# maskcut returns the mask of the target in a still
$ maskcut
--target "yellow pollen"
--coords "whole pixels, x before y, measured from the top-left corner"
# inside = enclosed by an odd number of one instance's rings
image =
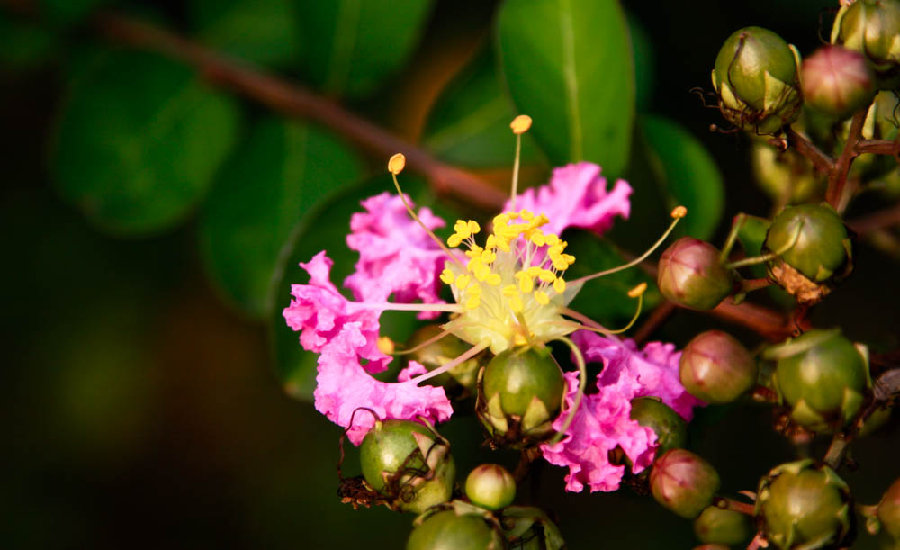
[[[527,221],[531,221],[534,217],[534,213],[531,212],[527,210],[521,210],[519,214],[522,220]]]
[[[545,292],[541,291],[535,291],[534,296],[535,300],[541,305],[547,305],[550,301],[549,297]]]
[[[560,277],[553,282],[553,288],[556,293],[561,294],[565,291],[566,287],[565,281]]]
[[[453,271],[446,267],[441,273],[440,278],[444,283],[448,285],[452,285],[454,281],[455,277]]]
[[[546,283],[552,283],[556,279],[556,275],[551,271],[546,269],[542,269],[538,275],[541,280]]]
[[[673,219],[678,219],[682,218],[686,216],[688,212],[686,207],[682,205],[679,205],[672,210],[670,214]]]
[[[405,167],[406,161],[405,157],[402,153],[398,153],[389,158],[388,168],[390,173],[394,175],[399,175]]]
[[[540,229],[534,231],[534,233],[530,237],[531,242],[540,247],[545,245],[546,241],[546,236]]]
[[[379,351],[386,355],[391,355],[394,350],[394,344],[392,340],[388,337],[381,337],[377,339],[376,344]]]
[[[534,290],[534,283],[533,278],[524,271],[519,271],[515,275],[518,280],[518,285],[519,291],[524,294],[528,294]]]
[[[524,115],[518,115],[510,124],[510,128],[512,129],[513,133],[518,135],[528,131],[532,124],[532,120],[530,116],[522,114]]]
[[[471,220],[467,222],[467,227],[470,234],[471,235],[478,234],[481,230],[480,225],[475,221]]]
[[[641,283],[633,288],[627,293],[629,297],[634,298],[642,295],[646,291],[647,287],[647,283]]]

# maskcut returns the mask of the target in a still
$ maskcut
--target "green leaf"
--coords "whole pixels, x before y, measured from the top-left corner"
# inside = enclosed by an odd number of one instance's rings
[[[170,60],[149,53],[111,52],[82,65],[73,80],[57,130],[52,166],[56,184],[64,198],[80,207],[93,224],[111,233],[122,235],[146,235],[167,229],[183,220],[206,193],[215,172],[230,150],[236,138],[239,116],[236,106],[230,98],[207,88],[191,70]]]
[[[360,97],[371,92],[404,64],[414,50],[429,15],[433,2],[428,0],[327,0],[314,2],[308,1],[296,3],[303,38],[304,72],[311,82],[330,95]]]
[[[281,267],[276,271],[281,277],[276,285],[275,306],[271,315],[270,334],[274,351],[277,373],[289,395],[302,400],[311,400],[315,385],[318,355],[304,350],[299,343],[299,333],[292,331],[283,320],[282,310],[290,304],[292,283],[307,283],[310,277],[297,263],[307,262],[321,250],[325,250],[334,263],[329,280],[340,289],[344,281],[354,270],[359,254],[347,248],[346,241],[351,215],[364,209],[359,205],[363,199],[393,189],[389,178],[376,178],[363,185],[342,190],[338,196],[324,202],[309,215],[295,233],[290,251],[283,255]],[[381,316],[381,334],[400,341],[407,339],[418,324],[415,314],[404,312],[387,312]],[[403,186],[417,206],[433,206],[434,196],[422,182],[404,178]],[[450,210],[434,207],[434,212],[449,222],[456,218]],[[399,363],[395,361],[391,373],[395,374]]]
[[[499,11],[498,42],[505,79],[519,112],[530,115],[534,120],[532,131],[538,143],[555,166],[585,160],[600,164],[607,176],[620,176],[628,161],[634,113],[635,83],[630,41],[624,14],[616,0],[507,0]]]
[[[724,206],[724,190],[722,177],[711,155],[689,132],[676,123],[660,116],[646,115],[640,118],[641,129],[657,184],[669,208],[682,204],[688,208],[688,215],[681,223],[683,233],[701,239],[709,239],[720,222]]]
[[[359,181],[362,171],[359,160],[342,142],[314,126],[266,118],[257,123],[247,138],[220,171],[205,207],[200,227],[201,249],[206,269],[228,300],[251,317],[263,318],[271,312],[275,280],[295,228],[305,225],[306,218],[328,196]]]
[[[660,298],[653,279],[637,266],[608,276],[587,281],[579,292],[571,304],[571,308],[599,322],[610,329],[616,329],[628,322],[634,315],[637,304],[636,300],[628,297],[627,293],[640,283],[647,283],[648,289],[644,295],[644,310],[649,310],[659,303]],[[576,263],[566,271],[566,279],[572,281],[587,275],[619,266],[628,263],[608,240],[598,239],[587,231],[566,232],[569,249],[576,259]]]
[[[637,19],[629,13],[627,19],[632,44],[636,89],[635,103],[638,111],[644,111],[649,107],[653,93],[655,63],[653,47],[653,43],[645,28]]]
[[[296,24],[295,3],[290,0],[193,0],[187,5],[202,42],[236,56],[258,63],[280,66],[286,65],[293,60],[299,47],[298,25]]]
[[[509,126],[516,113],[513,105],[504,90],[496,63],[490,50],[486,49],[459,75],[451,83],[440,96],[429,116],[423,143],[441,159],[456,165],[479,168],[511,167],[514,159],[516,139]],[[530,133],[523,135],[522,161],[524,165],[541,161],[541,156]]]

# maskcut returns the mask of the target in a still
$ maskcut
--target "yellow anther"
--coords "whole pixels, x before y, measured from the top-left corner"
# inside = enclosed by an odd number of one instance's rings
[[[472,283],[468,291],[470,295],[476,295],[480,296],[482,293],[482,288],[479,284],[475,283]]]
[[[505,213],[501,213],[497,215],[492,219],[492,224],[496,233],[497,228],[506,226],[509,222],[510,218],[509,214]]]
[[[510,124],[510,128],[512,129],[513,133],[518,135],[528,131],[532,124],[532,120],[530,116],[524,114],[516,116],[514,120]]]
[[[455,275],[453,271],[446,267],[441,273],[440,278],[444,283],[448,285],[452,285],[455,279]]]
[[[497,239],[495,235],[492,234],[488,236],[488,237],[485,244],[485,249],[495,249],[497,246]]]
[[[558,245],[560,241],[559,237],[557,235],[550,233],[546,233],[544,238],[545,238],[546,245],[553,247]]]
[[[498,286],[501,281],[499,274],[492,273],[485,278],[484,282],[492,286]]]
[[[476,234],[480,232],[481,230],[480,226],[476,221],[470,220],[467,224],[467,228],[470,234]]]
[[[646,291],[647,287],[647,283],[640,283],[628,292],[628,296],[632,298],[636,298],[641,295]]]
[[[490,250],[482,250],[480,256],[481,262],[487,265],[493,263],[496,259],[496,253]]]
[[[454,233],[454,234],[450,236],[447,240],[447,245],[452,248],[458,247],[461,243],[463,239],[459,234]]]
[[[377,339],[376,344],[379,351],[386,355],[391,355],[394,351],[394,344],[392,340],[388,337],[381,337]]]
[[[566,287],[565,281],[559,276],[553,283],[553,288],[556,293],[561,294],[565,291]]]
[[[550,270],[545,269],[541,269],[541,270],[538,276],[543,282],[547,283],[551,283],[555,281],[556,275]]]
[[[406,163],[406,158],[402,153],[398,153],[389,158],[388,168],[390,173],[394,175],[400,174],[404,168]]]
[[[549,219],[542,213],[534,218],[531,223],[533,227],[540,227],[548,223],[549,223]]]
[[[546,238],[542,230],[537,229],[531,234],[530,239],[535,245],[540,247],[545,245],[546,241]]]
[[[529,274],[528,275],[532,277],[536,277],[540,276],[540,275],[543,270],[540,266],[529,266],[529,267],[525,269],[525,272]]]
[[[550,300],[549,296],[543,291],[536,291],[534,294],[535,300],[538,304],[543,305],[547,305]]]
[[[510,220],[515,220],[519,218],[519,213],[517,212],[509,212],[507,215],[509,216]]]
[[[508,298],[507,302],[512,310],[517,313],[524,311],[524,303],[519,295],[515,295]]]
[[[463,239],[467,238],[472,235],[469,223],[463,220],[457,220],[454,224],[454,234],[458,235]]]
[[[567,254],[563,254],[559,257],[563,260],[570,266],[575,263],[575,257],[571,255]]]
[[[522,220],[527,221],[531,221],[534,217],[534,213],[531,212],[527,210],[521,210],[519,214]]]
[[[465,252],[465,255],[470,258],[483,257],[483,249],[477,245],[473,245],[471,249]]]
[[[481,302],[480,295],[474,295],[469,297],[466,301],[464,305],[465,309],[470,311],[478,308]]]
[[[672,210],[670,214],[673,219],[678,219],[682,218],[686,216],[688,212],[686,207],[682,205],[679,205]]]
[[[518,280],[518,285],[519,291],[524,294],[528,294],[534,290],[534,281],[532,277],[528,275],[526,271],[521,271],[514,274]]]
[[[516,284],[508,284],[501,289],[502,294],[507,297],[515,295],[518,292]]]
[[[471,280],[471,276],[467,274],[462,274],[457,277],[456,276],[455,285],[457,289],[462,290],[466,288],[469,284]]]

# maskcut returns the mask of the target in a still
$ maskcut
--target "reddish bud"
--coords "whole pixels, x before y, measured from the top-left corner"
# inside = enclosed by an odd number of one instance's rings
[[[838,118],[845,118],[869,104],[872,100],[876,91],[875,76],[864,56],[858,52],[835,46],[827,46],[818,50],[803,62],[801,73],[801,83],[804,96],[807,104],[822,112]]]
[[[673,449],[658,458],[654,464],[650,476],[651,490],[654,497],[662,506],[684,518],[695,518],[711,503],[720,483],[719,475],[710,464],[697,455],[683,449]]]
[[[733,279],[732,272],[723,266],[719,251],[707,242],[685,236],[675,242],[663,252],[659,263],[658,284],[661,292],[669,300],[683,307],[698,310],[710,310],[717,306],[733,290]]]
[[[680,381],[687,391],[699,399],[711,403],[727,403],[733,401],[750,388],[757,379],[758,369],[756,362],[744,346],[725,332],[717,330],[708,330],[694,337],[685,348],[680,359],[679,368]]]

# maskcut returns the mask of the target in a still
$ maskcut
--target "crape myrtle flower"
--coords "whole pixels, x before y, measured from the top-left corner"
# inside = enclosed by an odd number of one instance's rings
[[[585,482],[593,490],[617,489],[623,468],[608,464],[607,451],[621,446],[638,470],[649,464],[656,446],[653,432],[630,419],[630,398],[655,395],[687,419],[695,402],[678,383],[677,356],[671,346],[652,344],[640,350],[611,336],[611,332],[567,307],[582,286],[591,280],[638,264],[660,245],[687,210],[676,207],[669,230],[644,254],[624,266],[567,281],[564,273],[575,261],[560,233],[571,226],[601,233],[611,226],[615,217],[628,218],[631,187],[620,179],[610,191],[597,166],[586,162],[555,169],[549,185],[518,195],[516,184],[519,158],[517,154],[510,200],[502,212],[493,218],[488,236],[476,243],[481,226],[473,220],[457,220],[445,244],[432,231],[445,223],[425,208],[418,210],[402,192],[396,177],[404,168],[405,158],[399,154],[392,157],[388,166],[399,194],[375,196],[363,202],[364,212],[354,215],[346,244],[361,253],[354,272],[344,283],[356,300],[348,300],[327,278],[331,263],[324,250],[302,267],[311,275],[309,283],[292,285],[293,302],[283,311],[289,327],[300,332],[300,344],[319,355],[315,408],[346,430],[349,438],[357,446],[376,420],[403,419],[432,423],[446,420],[454,413],[442,387],[426,385],[426,381],[487,350],[496,355],[513,348],[542,347],[557,339],[570,346],[580,371],[566,374],[565,411],[554,420],[555,437],[540,447],[549,461],[571,467],[568,490],[580,490]],[[385,370],[394,352],[393,342],[379,336],[381,313],[388,310],[415,312],[430,318],[449,313],[434,341],[451,334],[471,346],[468,351],[429,372],[424,366],[411,361],[394,382],[380,382],[370,375]],[[606,367],[594,383],[597,391],[583,396],[587,382],[585,364],[579,345],[591,361],[603,361]],[[511,125],[519,143],[531,120],[521,116]],[[454,304],[439,300],[440,282],[450,287]],[[646,285],[640,285],[628,294],[638,300],[638,312]],[[577,345],[567,337],[576,331]]]

